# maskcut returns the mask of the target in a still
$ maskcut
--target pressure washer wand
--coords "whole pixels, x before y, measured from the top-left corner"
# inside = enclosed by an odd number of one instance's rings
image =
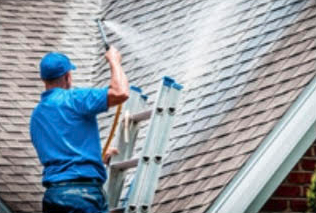
[[[102,151],[102,159],[105,159],[107,152],[112,142],[112,140],[114,136],[119,119],[119,117],[121,113],[122,108],[122,104],[121,104],[119,105],[118,106],[115,115],[113,124],[112,125],[109,136],[104,147]],[[104,43],[104,46],[107,52],[110,48],[110,47],[108,43],[106,34],[102,25],[102,21],[100,19],[96,19],[96,21]]]
[[[100,19],[96,19],[98,26],[100,32],[104,43],[104,46],[107,52],[109,50],[110,48],[110,47],[108,43],[106,34],[102,25],[102,23]]]

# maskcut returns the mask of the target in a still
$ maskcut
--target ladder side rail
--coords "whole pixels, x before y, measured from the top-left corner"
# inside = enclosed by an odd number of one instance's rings
[[[138,208],[137,206],[137,202],[139,194],[141,188],[142,180],[144,176],[146,173],[146,167],[148,163],[149,159],[147,155],[146,157],[146,154],[141,154],[141,155],[138,166],[136,170],[135,179],[133,188],[130,193],[130,198],[129,196],[127,210],[129,212],[133,212]],[[149,131],[148,129],[147,134],[145,141],[145,145],[147,143],[149,143],[148,135],[151,135],[153,131],[152,130],[156,128],[157,122],[150,121]],[[156,116],[156,113],[155,113],[152,118],[151,120],[155,120],[158,118],[159,120],[159,116]],[[144,152],[144,148],[143,147],[142,153]]]
[[[119,126],[118,132],[115,143],[116,148],[120,149],[120,154],[112,157],[109,168],[108,172],[109,176],[106,186],[106,190],[110,196],[109,197],[109,207],[112,208],[117,207],[121,194],[122,188],[124,183],[123,182],[125,177],[125,173],[118,169],[112,168],[112,164],[126,160],[127,156],[129,155],[125,153],[134,148],[128,148],[134,144],[133,142],[129,143],[124,143],[124,123],[121,122]],[[140,93],[133,90],[130,91],[130,97],[125,106],[123,112],[127,110],[131,111],[132,113],[137,112],[141,108],[144,103],[140,104],[142,99]],[[137,131],[137,127],[132,130]],[[133,139],[137,139],[134,136]]]
[[[129,136],[131,145],[129,146],[128,147],[128,151],[127,149],[126,155],[127,159],[130,159],[132,157],[138,134],[140,126],[139,122],[135,121],[134,121],[130,119],[130,134]],[[147,98],[141,98],[139,103],[140,105],[141,106],[137,108],[139,109],[137,112],[141,109],[144,109],[147,103]]]
[[[131,144],[127,147],[127,149],[125,153],[125,159],[130,159],[123,162],[121,163],[125,164],[126,162],[127,166],[125,169],[125,171],[122,171],[122,172],[124,176],[124,182],[121,184],[123,184],[120,190],[122,194],[125,181],[125,178],[128,173],[128,171],[127,170],[131,168],[137,167],[139,163],[139,159],[137,158],[132,159],[134,150],[136,143],[136,139],[137,139],[140,127],[140,126],[139,122],[134,121],[130,119],[130,116],[126,122],[129,122],[129,142],[127,143]],[[145,95],[141,95],[141,99],[140,99],[139,103],[141,107],[135,112],[136,111],[132,111],[132,113],[136,114],[137,113],[141,113],[140,111],[144,112],[143,108],[144,109],[147,103],[147,96]],[[127,201],[124,201],[121,205],[125,206]]]
[[[164,79],[161,87],[158,93],[156,101],[154,107],[154,111],[151,117],[148,131],[147,132],[145,142],[136,172],[135,176],[135,180],[133,188],[130,193],[130,196],[128,200],[128,205],[125,212],[135,212],[138,208],[138,202],[139,194],[141,190],[143,182],[147,172],[146,171],[150,160],[150,156],[148,156],[148,152],[150,149],[150,144],[152,144],[154,137],[155,139],[154,133],[160,131],[158,130],[162,128],[159,122],[162,116],[161,109],[161,102],[165,100],[163,98],[169,92],[169,88],[172,83],[168,82],[169,79]]]
[[[159,177],[161,172],[163,163],[163,159],[165,152],[169,139],[170,133],[174,119],[176,106],[178,102],[180,95],[180,90],[173,88],[170,94],[170,100],[168,104],[166,115],[163,124],[163,129],[160,134],[159,141],[157,141],[157,146],[154,154],[154,158],[151,162],[148,170],[148,174],[144,183],[143,189],[144,189],[141,193],[141,197],[139,198],[140,202],[140,212],[145,213],[150,211],[151,205],[153,201],[156,189],[159,181]]]
[[[177,112],[177,107],[179,103],[179,100],[181,95],[181,91],[183,87],[182,85],[175,83],[172,85],[173,89],[171,92],[171,99],[169,103],[168,110],[167,108],[168,112],[167,112],[169,116],[166,118],[170,119],[165,122],[170,125],[166,125],[166,130],[163,135],[162,141],[169,141],[170,133],[171,129],[172,129],[175,116]],[[159,157],[163,156],[165,154],[166,144],[167,143],[163,143],[161,146],[160,143],[155,153],[156,160],[159,161]]]
[[[119,127],[117,130],[115,139],[116,138],[114,146],[119,150],[120,150],[121,154],[119,155],[113,156],[110,163],[108,171],[108,180],[106,183],[106,190],[109,194],[108,199],[109,207],[112,208],[116,207],[118,203],[121,191],[123,179],[124,178],[119,170],[116,170],[112,169],[111,164],[122,161],[125,156],[126,146],[125,144],[119,142],[123,140],[124,123],[120,122]],[[123,107],[123,112],[127,109],[131,109],[135,102],[138,97],[137,93],[133,91],[130,92],[130,97]]]
[[[136,212],[142,212],[142,209],[148,209],[143,204],[143,192],[146,191],[147,184],[146,183],[148,182],[148,178],[152,176],[152,172],[151,167],[153,166],[154,162],[154,153],[160,141],[161,135],[164,129],[166,117],[167,116],[166,111],[167,107],[165,106],[169,103],[167,103],[167,96],[170,92],[170,88],[167,88],[167,94],[163,96],[159,103],[157,103],[156,111],[157,115],[158,118],[154,121],[156,124],[155,128],[153,128],[153,133],[151,137],[149,134],[149,139],[145,145],[142,156],[143,160],[147,159],[147,163],[143,166],[145,167],[143,174],[140,179],[141,185],[139,188],[139,193],[137,197],[137,202],[136,204],[137,208]]]
[[[124,160],[126,149],[126,144],[121,142],[124,141],[123,134],[124,136],[124,123],[125,122],[121,121],[115,135],[116,136],[115,138],[114,147],[116,147],[119,151],[120,149],[120,154],[112,157],[110,164]],[[131,112],[135,110],[132,109],[135,108],[135,104],[137,107],[137,103],[139,100],[139,93],[135,91],[131,90],[130,93],[130,97],[124,105],[122,110],[122,114],[123,113],[127,111]]]
[[[163,79],[161,88],[156,102],[154,108],[155,111],[153,112],[152,119],[149,121],[154,124],[156,124],[160,129],[162,125],[160,125],[161,120],[162,120],[165,115],[166,101],[168,101],[167,97],[170,93],[172,84],[174,83],[174,80],[168,77],[164,77]],[[154,149],[157,144],[154,142],[156,142],[156,138],[159,133],[158,129],[156,129],[154,125],[150,126],[146,136],[146,140],[144,145],[143,148],[143,152],[144,156],[148,157],[152,154]]]

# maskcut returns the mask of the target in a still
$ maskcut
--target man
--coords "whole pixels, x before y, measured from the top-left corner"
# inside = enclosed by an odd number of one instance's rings
[[[121,54],[112,46],[109,51],[106,52],[105,57],[109,63],[111,70],[111,75],[110,86],[100,89],[87,88],[71,89],[71,84],[72,80],[70,71],[76,69],[67,56],[63,54],[54,52],[48,54],[43,57],[40,64],[40,70],[41,78],[45,85],[46,91],[41,94],[41,101],[34,110],[31,117],[30,128],[31,138],[40,160],[44,167],[43,174],[43,185],[47,188],[43,200],[43,212],[48,213],[54,212],[55,213],[103,213],[108,212],[106,198],[102,186],[107,177],[105,168],[102,161],[108,162],[108,159],[101,159],[101,148],[96,115],[103,112],[107,112],[108,108],[122,103],[129,98],[129,88],[127,78],[123,71],[121,64]],[[108,158],[117,153],[117,150],[111,149],[106,158]]]

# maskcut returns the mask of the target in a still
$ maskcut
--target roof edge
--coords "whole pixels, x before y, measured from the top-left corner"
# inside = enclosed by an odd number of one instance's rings
[[[0,212],[3,213],[12,213],[12,212],[6,204],[0,199]]]
[[[290,170],[291,165],[289,163],[299,159],[314,141],[316,137],[316,115],[315,111],[316,105],[316,77],[315,77],[304,90],[290,108],[249,159],[246,163],[232,180],[206,212],[211,213],[232,212],[239,213],[251,211],[253,213],[255,209],[259,209],[265,202],[277,186],[276,184],[267,188],[266,187],[269,182],[275,178],[275,181],[280,180],[286,174],[285,172]],[[264,195],[264,199],[260,201],[255,199]],[[282,166],[286,166],[286,168],[283,170]]]
[[[273,193],[286,177],[301,158],[316,139],[316,122],[315,122],[293,150],[278,169],[260,192],[253,201],[248,208],[247,207],[246,213],[252,213],[260,211],[260,210]]]

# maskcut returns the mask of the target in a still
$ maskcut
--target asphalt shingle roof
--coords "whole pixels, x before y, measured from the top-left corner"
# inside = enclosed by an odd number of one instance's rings
[[[146,5],[146,1],[134,2],[132,12],[124,10],[121,15],[119,5],[114,5],[105,17],[137,28],[146,35],[146,43],[153,46],[147,57],[148,66],[135,65],[135,61],[126,61],[125,69],[133,73],[131,79],[152,95],[157,88],[151,83],[159,79],[162,75],[167,74],[180,78],[187,87],[181,105],[181,111],[178,115],[172,132],[168,158],[165,163],[154,204],[154,212],[204,212],[216,198],[270,131],[308,83],[315,75],[315,25],[312,21],[315,17],[315,3],[311,1],[279,1],[239,1],[234,5],[228,5],[224,15],[216,12],[220,6],[216,1],[165,2],[155,5],[154,13],[139,14]],[[186,73],[194,70],[199,74],[193,74],[194,81],[188,81]],[[219,16],[216,20],[222,24],[212,23],[211,17],[214,13]],[[153,69],[152,74],[143,79],[138,77],[146,74],[149,69]],[[122,51],[128,53],[130,46],[122,44]],[[157,42],[161,46],[157,48],[153,45]],[[157,49],[161,56],[154,55]],[[119,40],[118,45],[125,42]],[[144,61],[138,60],[136,64]]]
[[[40,202],[43,190],[40,185],[41,169],[28,137],[28,121],[31,110],[38,100],[42,85],[38,78],[37,64],[41,56],[48,51],[57,50],[66,52],[79,65],[75,80],[78,86],[86,85],[102,86],[109,80],[109,73],[102,57],[103,48],[95,25],[92,18],[102,13],[108,19],[136,28],[139,34],[127,33],[129,40],[119,38],[109,30],[109,39],[122,51],[124,66],[131,83],[142,87],[145,92],[149,94],[150,104],[154,100],[160,78],[164,75],[170,75],[180,80],[186,86],[171,136],[168,152],[153,206],[153,212],[180,212],[201,213],[205,212],[255,150],[308,83],[316,74],[316,22],[316,2],[311,0],[267,0],[209,1],[205,0],[183,1],[110,1],[101,5],[96,1],[32,1],[0,0],[0,168],[0,196],[14,211],[27,212],[40,211]],[[102,138],[106,139],[113,111],[100,116],[100,126]],[[140,139],[144,138],[146,123],[140,131]]]
[[[42,169],[39,165],[37,155],[30,142],[28,129],[30,113],[38,101],[43,90],[43,85],[39,78],[38,66],[40,58],[48,51],[59,51],[67,53],[77,66],[78,70],[74,75],[76,85],[90,85],[93,65],[98,57],[96,49],[97,40],[94,35],[97,30],[95,26],[91,11],[98,12],[93,2],[84,5],[77,1],[69,1],[65,3],[58,1],[22,1],[0,0],[0,198],[15,212],[40,212],[43,189],[41,185],[41,179]]]

